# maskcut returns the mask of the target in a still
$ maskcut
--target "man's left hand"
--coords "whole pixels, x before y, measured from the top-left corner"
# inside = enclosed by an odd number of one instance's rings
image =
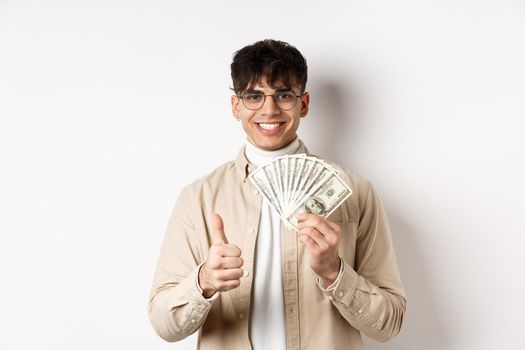
[[[320,216],[309,213],[302,213],[297,214],[298,224],[298,235],[299,241],[306,245],[309,253],[309,260],[312,271],[320,277],[322,283],[325,288],[331,285],[338,278],[340,267],[340,259],[338,255],[338,249],[339,237],[341,229],[338,225]]]

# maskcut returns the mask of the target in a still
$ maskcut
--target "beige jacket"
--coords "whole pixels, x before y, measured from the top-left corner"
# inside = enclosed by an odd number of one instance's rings
[[[188,186],[182,191],[172,214],[162,246],[149,301],[149,315],[155,331],[166,341],[178,341],[199,330],[198,349],[251,349],[249,336],[251,287],[253,282],[254,256],[262,198],[247,177],[254,168],[246,159],[243,147],[235,160],[222,165],[210,174]],[[405,311],[406,301],[397,265],[386,215],[380,200],[369,181],[348,173],[334,164],[354,193],[328,218],[342,227],[339,243],[339,254],[344,264],[344,271],[336,290],[322,291],[309,265],[306,247],[298,241],[296,233],[281,225],[284,296],[287,349],[364,349],[360,332],[378,341],[387,341],[399,332]],[[210,302],[201,295],[196,284],[199,266],[206,261],[212,241],[212,215],[215,211],[222,216],[229,243],[237,245],[241,249],[245,272],[240,287],[221,293],[217,299]],[[308,153],[302,141],[297,153]]]

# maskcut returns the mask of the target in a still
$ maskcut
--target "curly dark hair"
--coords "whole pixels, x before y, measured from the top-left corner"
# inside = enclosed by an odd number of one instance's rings
[[[307,65],[306,60],[297,48],[285,42],[271,39],[266,39],[244,47],[235,53],[231,65],[231,74],[233,82],[233,86],[232,90],[238,95],[249,86],[256,83],[261,76],[266,76],[268,80],[268,84],[271,86],[273,82],[280,81],[287,87],[298,85],[301,90],[301,94],[305,91],[307,79]]]

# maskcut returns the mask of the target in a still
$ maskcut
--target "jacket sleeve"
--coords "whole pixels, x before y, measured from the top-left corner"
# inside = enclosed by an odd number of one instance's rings
[[[360,212],[357,233],[354,268],[347,262],[342,259],[343,266],[337,283],[334,288],[322,289],[325,294],[350,325],[364,333],[369,337],[378,341],[385,342],[397,335],[401,327],[406,306],[405,294],[401,281],[386,215],[380,200],[371,184],[367,181],[363,190],[364,197],[359,199]]]
[[[203,233],[199,235],[191,220],[192,203],[190,195],[186,189],[181,194],[169,221],[159,258],[149,299],[149,316],[153,327],[157,334],[165,340],[171,342],[183,339],[198,330],[205,320],[212,306],[212,300],[217,298],[205,299],[198,287],[198,272],[207,254],[206,245],[206,235]]]

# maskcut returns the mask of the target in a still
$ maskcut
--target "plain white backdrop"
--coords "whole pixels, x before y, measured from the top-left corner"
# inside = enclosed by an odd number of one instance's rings
[[[182,187],[235,156],[245,137],[230,111],[230,65],[233,51],[263,38],[281,39],[295,45],[308,59],[311,110],[298,131],[311,151],[336,162],[373,181],[382,198],[390,218],[398,259],[408,296],[408,309],[402,334],[386,345],[367,340],[367,349],[422,350],[525,349],[524,197],[525,41],[525,4],[519,0],[466,1],[224,1],[160,1],[0,0],[0,350],[53,349],[195,349],[195,336],[175,344],[165,343],[152,332],[147,315],[147,298],[168,217]]]

